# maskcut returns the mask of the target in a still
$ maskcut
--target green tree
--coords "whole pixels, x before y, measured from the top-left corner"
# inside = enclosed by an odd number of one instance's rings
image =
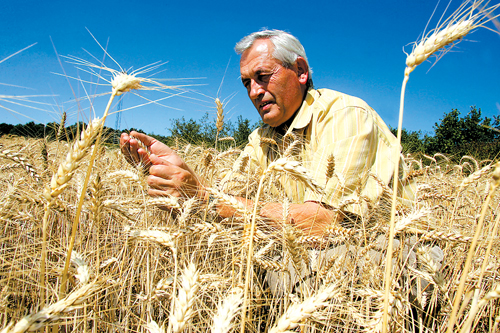
[[[240,115],[239,117],[238,115],[236,126],[232,135],[235,140],[237,145],[240,146],[247,144],[249,135],[258,127],[262,125],[258,122],[252,125],[249,119],[244,118]]]
[[[425,151],[424,139],[422,137],[422,131],[410,131],[404,128],[403,127],[401,135],[401,140],[402,152],[405,154],[410,153],[414,154],[415,153],[424,153]],[[391,132],[397,137],[397,129],[390,127]]]
[[[468,114],[461,118],[459,110],[455,109],[445,114],[439,123],[435,123],[434,129],[435,133],[434,137],[427,138],[425,145],[425,151],[430,154],[441,153],[447,154],[459,159],[464,155],[471,155],[479,159],[483,159],[494,158],[500,151],[499,133],[493,130],[499,127],[500,119],[495,116],[493,120],[486,117],[483,119],[481,115],[481,110],[473,106]]]
[[[178,138],[184,141],[192,144],[210,146],[215,146],[215,142],[217,135],[217,130],[215,126],[215,120],[207,112],[201,119],[197,120],[191,119],[187,120],[183,117],[171,120],[171,135],[168,144],[172,145],[174,138]],[[248,141],[248,137],[253,130],[260,125],[259,123],[253,124],[253,126],[249,120],[239,116],[235,127],[231,121],[225,121],[223,128],[219,134],[219,138],[231,136],[235,139],[237,145],[245,145]]]

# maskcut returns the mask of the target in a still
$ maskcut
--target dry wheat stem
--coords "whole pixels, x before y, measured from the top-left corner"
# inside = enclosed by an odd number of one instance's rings
[[[480,290],[483,277],[488,265],[488,260],[490,257],[491,250],[493,245],[493,240],[497,233],[499,225],[500,220],[500,216],[499,214],[495,220],[494,227],[485,253],[477,285],[476,293],[468,315],[467,319],[465,323],[462,327],[461,333],[466,333],[470,331],[471,326],[476,314],[481,308],[478,303],[479,291]]]
[[[74,245],[76,237],[76,233],[85,199],[86,191],[90,178],[91,172],[93,168],[94,161],[97,155],[98,150],[103,127],[113,100],[119,91],[113,87],[113,91],[107,105],[98,129],[97,128],[98,133],[95,142],[95,147],[92,152],[87,170],[86,176],[83,184],[78,203],[78,205],[74,220],[72,225],[70,241],[67,252],[65,265],[62,274],[59,296],[61,297],[65,294],[67,278],[67,274],[71,259],[71,255]],[[126,89],[129,87],[120,82],[120,89]]]
[[[248,293],[250,284],[251,276],[252,265],[253,251],[253,237],[254,239],[256,221],[258,202],[260,198],[262,187],[267,174],[267,170],[261,177],[258,188],[256,196],[254,200],[254,208],[251,221],[250,226],[247,256],[247,264],[245,276],[244,292],[243,303],[241,313],[241,321],[240,332],[244,333],[245,329],[246,317],[246,311],[248,304]],[[245,225],[245,229],[249,226]],[[244,254],[244,251],[241,252]]]
[[[67,252],[66,260],[62,275],[61,283],[59,292],[60,296],[64,295],[66,289],[67,275],[71,259],[71,255],[74,245],[76,237],[76,232],[79,222],[87,188],[95,159],[96,158],[102,134],[102,130],[113,101],[115,97],[131,90],[144,88],[141,84],[142,81],[154,82],[152,80],[146,79],[138,79],[134,74],[130,75],[124,72],[112,71],[113,77],[111,81],[112,88],[112,92],[97,130],[97,137],[95,141],[95,148],[92,153],[87,170],[86,176],[84,181],[79,199],[77,210],[72,226],[71,232],[70,243]]]
[[[43,304],[45,300],[45,294],[46,290],[45,281],[46,259],[47,253],[47,233],[48,219],[51,207],[54,203],[56,198],[66,189],[76,170],[80,164],[80,162],[87,153],[97,135],[99,130],[104,123],[104,119],[96,119],[88,124],[86,128],[81,132],[80,139],[76,141],[71,147],[65,159],[60,164],[57,172],[53,175],[49,186],[46,187],[43,193],[46,200],[44,215],[42,221],[42,244],[40,270],[41,302]],[[69,252],[68,257],[68,268],[71,255]],[[81,194],[84,195],[84,190]]]
[[[453,330],[459,308],[460,303],[463,292],[465,287],[465,283],[467,278],[467,273],[469,269],[474,255],[477,242],[481,233],[484,220],[490,201],[494,194],[497,187],[495,183],[491,188],[487,198],[483,204],[480,218],[476,227],[474,237],[469,248],[467,257],[462,273],[459,286],[455,295],[453,307],[452,312],[449,319],[447,333],[451,333]]]
[[[389,299],[391,287],[392,275],[392,262],[393,242],[395,234],[395,221],[396,207],[398,188],[399,162],[399,151],[401,143],[402,126],[403,118],[403,106],[405,89],[409,76],[405,75],[401,92],[401,99],[398,126],[397,139],[398,145],[393,148],[393,160],[395,164],[393,179],[393,188],[391,210],[391,216],[389,228],[389,238],[386,259],[386,265],[384,281],[385,289],[384,305],[382,323],[382,331],[383,333],[387,332],[388,315],[389,307]]]

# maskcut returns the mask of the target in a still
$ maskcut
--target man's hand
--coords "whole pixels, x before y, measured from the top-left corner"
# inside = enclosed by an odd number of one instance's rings
[[[122,133],[120,140],[121,150],[128,162],[135,166],[141,163],[149,170],[149,175],[146,181],[150,187],[148,194],[152,196],[161,196],[170,195],[176,197],[191,197],[197,194],[202,186],[197,176],[181,158],[170,148],[166,145],[147,135],[132,131],[130,134]],[[140,140],[149,150],[151,154],[144,150],[134,138]]]

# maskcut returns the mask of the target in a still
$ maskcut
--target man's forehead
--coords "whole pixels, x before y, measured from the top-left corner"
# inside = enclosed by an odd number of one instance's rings
[[[241,55],[240,64],[242,64],[251,61],[257,58],[273,58],[272,53],[274,49],[271,41],[267,39],[258,39]]]
[[[255,41],[253,45],[242,54],[240,61],[240,69],[243,71],[251,71],[268,70],[273,68],[277,65],[281,63],[275,59],[272,53],[273,51],[273,44],[268,40],[260,39]]]

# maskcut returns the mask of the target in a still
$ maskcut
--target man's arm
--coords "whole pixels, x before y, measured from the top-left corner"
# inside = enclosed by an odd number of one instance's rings
[[[328,227],[339,222],[343,219],[342,215],[332,210],[317,202],[310,201],[302,204],[290,204],[287,219],[284,221],[283,210],[283,204],[279,203],[268,203],[263,206],[260,211],[260,216],[269,219],[278,228],[283,222],[293,224],[300,229],[308,236],[322,236]],[[217,211],[218,215],[224,218],[236,215],[236,210],[232,207],[223,203],[217,203]],[[253,210],[254,201],[239,197],[233,197],[246,206],[249,211]]]
[[[196,196],[203,201],[208,200],[209,195],[204,189],[202,181],[188,165],[169,147],[149,136],[131,131],[130,135],[123,133],[120,140],[122,151],[129,162],[134,165],[141,163],[150,170],[147,180],[149,186],[148,195],[155,196],[192,197]],[[340,218],[338,214],[318,203],[311,201],[302,204],[290,204],[289,213],[286,223],[292,223],[309,235],[321,236],[326,228],[336,222]],[[260,215],[278,226],[283,222],[283,205],[279,203],[267,203],[260,209]],[[230,206],[221,203],[217,204],[217,213],[223,218],[234,216],[237,211]],[[234,197],[250,210],[253,208],[253,201],[238,197]],[[140,140],[151,151],[150,155],[139,144],[136,139],[131,138],[131,136]]]

